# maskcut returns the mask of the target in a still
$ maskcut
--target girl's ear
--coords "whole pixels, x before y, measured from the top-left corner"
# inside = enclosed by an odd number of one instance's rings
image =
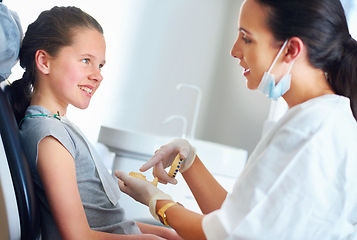
[[[37,67],[40,72],[46,75],[49,74],[50,68],[50,56],[46,51],[42,50],[37,50],[35,54],[35,58],[36,64]]]
[[[296,37],[291,37],[293,38],[289,39],[287,46],[287,50],[285,53],[285,57],[284,59],[287,63],[298,58],[302,53],[304,48],[304,44],[302,40],[300,38]]]

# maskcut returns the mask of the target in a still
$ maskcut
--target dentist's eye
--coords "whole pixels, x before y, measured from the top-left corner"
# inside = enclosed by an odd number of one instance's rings
[[[244,36],[242,36],[242,39],[246,44],[251,43],[251,40],[248,39]]]

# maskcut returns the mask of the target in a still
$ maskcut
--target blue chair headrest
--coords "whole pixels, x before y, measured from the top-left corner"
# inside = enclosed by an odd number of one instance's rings
[[[23,33],[19,18],[16,12],[9,10],[4,4],[0,2],[0,75],[2,79],[6,79],[10,76],[12,67],[15,65],[18,59],[19,52],[22,39]]]

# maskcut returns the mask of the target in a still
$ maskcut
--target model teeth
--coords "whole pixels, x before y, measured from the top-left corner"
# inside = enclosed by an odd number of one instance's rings
[[[87,87],[81,86],[79,86],[80,89],[85,91],[89,94],[91,94],[93,91],[94,90]]]

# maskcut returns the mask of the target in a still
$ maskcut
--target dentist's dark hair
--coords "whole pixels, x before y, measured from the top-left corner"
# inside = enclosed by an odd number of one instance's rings
[[[355,119],[357,119],[357,42],[350,35],[344,10],[342,5],[339,0],[255,0],[258,3],[267,8],[268,17],[267,26],[272,32],[277,41],[283,41],[295,36],[300,38],[307,47],[308,54],[310,62],[313,66],[324,71],[328,81],[335,93],[349,98]]]
[[[29,25],[23,40],[19,55],[20,65],[25,71],[21,79],[14,81],[11,85],[13,93],[13,109],[18,124],[24,116],[26,110],[30,103],[33,87],[35,86],[37,71],[35,59],[35,55],[38,50],[43,50],[53,57],[56,57],[57,54],[62,47],[69,46],[73,43],[73,37],[78,29],[82,28],[93,29],[97,30],[103,34],[103,30],[99,23],[92,17],[78,8],[74,7],[53,7],[52,9],[42,12],[39,16],[36,21]]]

